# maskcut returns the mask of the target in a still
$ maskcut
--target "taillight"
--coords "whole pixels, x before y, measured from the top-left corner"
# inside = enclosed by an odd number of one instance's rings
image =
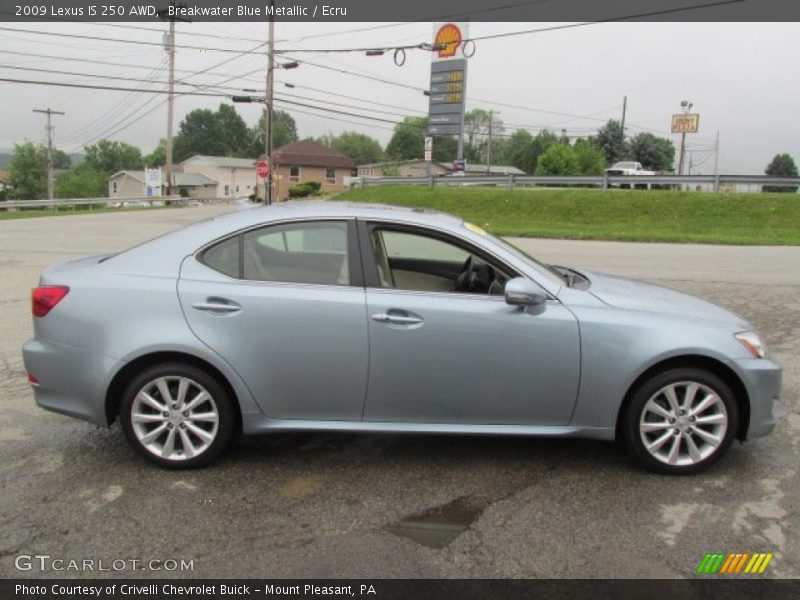
[[[29,383],[34,386],[38,386],[40,382],[39,382],[38,378],[29,372],[27,372],[27,375]]]
[[[34,317],[44,317],[66,296],[69,291],[69,287],[65,286],[43,286],[32,289],[32,312]]]

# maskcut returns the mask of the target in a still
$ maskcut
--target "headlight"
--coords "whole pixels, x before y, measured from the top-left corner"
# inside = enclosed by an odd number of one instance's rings
[[[744,346],[753,357],[762,359],[766,357],[766,348],[760,339],[760,337],[754,332],[741,332],[736,334],[735,333],[735,338]]]

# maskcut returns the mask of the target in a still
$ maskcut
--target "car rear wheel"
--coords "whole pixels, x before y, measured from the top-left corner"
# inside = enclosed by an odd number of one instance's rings
[[[224,389],[215,379],[196,367],[178,363],[149,367],[132,379],[121,398],[120,415],[122,427],[129,442],[145,458],[163,467],[175,469],[188,469],[206,465],[222,452],[231,440],[234,423],[231,401]]]
[[[671,474],[686,474],[696,472],[708,467],[722,457],[729,448],[738,429],[738,408],[735,398],[728,385],[715,374],[701,369],[677,368],[656,375],[644,383],[634,392],[624,417],[622,434],[630,452],[639,463],[652,471]]]

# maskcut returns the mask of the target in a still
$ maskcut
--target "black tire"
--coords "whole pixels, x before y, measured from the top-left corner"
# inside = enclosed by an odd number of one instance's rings
[[[235,422],[233,403],[229,395],[216,379],[197,367],[181,363],[166,363],[146,368],[131,379],[122,395],[119,414],[122,428],[128,441],[135,450],[147,460],[167,469],[190,469],[202,467],[210,463],[225,450],[230,443],[235,429]],[[206,409],[216,410],[217,416],[216,425],[209,428],[213,433],[213,440],[199,453],[189,458],[178,456],[174,458],[164,458],[155,454],[139,439],[135,430],[132,416],[137,395],[156,380],[163,377],[168,378],[186,378],[207,392],[211,399],[211,403],[205,404]],[[172,429],[179,426],[175,423],[168,423],[164,422]],[[183,444],[178,440],[177,445]],[[178,453],[183,454],[182,448]],[[173,434],[177,438],[181,437]]]
[[[696,473],[709,467],[721,458],[731,446],[739,427],[739,411],[735,396],[728,385],[717,375],[700,368],[675,368],[658,373],[638,386],[633,392],[621,422],[621,436],[630,454],[642,467],[657,473],[677,475]],[[657,422],[652,423],[663,428],[656,432],[644,434],[641,428],[645,407],[654,396],[658,404],[669,409],[669,403],[666,395],[653,396],[674,384],[677,395],[687,388],[681,385],[688,382],[697,384],[712,391],[721,401],[722,406],[715,402],[709,409],[713,414],[700,413],[695,419],[704,416],[719,419],[721,414],[728,419],[721,440],[715,448],[698,435],[697,426],[705,433],[721,437],[713,428],[722,426],[699,424],[693,426],[688,422],[690,411],[685,415],[680,415],[674,426],[665,427]],[[668,457],[657,458],[645,445],[644,436],[654,444],[663,434],[667,441],[663,445],[672,447],[674,439],[666,437],[669,432],[676,438],[682,438],[678,445],[681,459],[688,464],[669,464],[665,461]],[[706,445],[707,454],[696,460],[689,456],[689,443]],[[647,410],[645,425],[649,425],[654,414],[652,410]],[[701,402],[696,400],[693,406],[698,407]],[[664,416],[664,423],[672,422]]]

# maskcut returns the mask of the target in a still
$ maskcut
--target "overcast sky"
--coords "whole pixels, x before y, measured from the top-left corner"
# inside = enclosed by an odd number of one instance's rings
[[[478,107],[498,110],[508,133],[521,126],[534,131],[545,127],[574,136],[588,135],[609,118],[621,118],[623,96],[628,95],[628,132],[651,131],[679,140],[669,132],[671,114],[679,111],[681,100],[690,100],[701,117],[699,134],[687,136],[696,172],[712,173],[714,137],[721,132],[720,170],[724,173],[761,173],[774,154],[787,151],[800,161],[800,54],[797,50],[800,23],[606,23],[571,29],[481,41],[468,67],[467,110]],[[16,141],[44,141],[44,116],[30,112],[37,107],[67,112],[65,116],[54,117],[56,147],[77,152],[85,144],[107,136],[140,146],[145,154],[153,149],[166,130],[166,96],[139,93],[48,87],[0,82],[3,110],[0,119],[0,148],[10,148]],[[0,77],[130,87],[165,88],[164,52],[162,47],[4,31],[0,45]],[[177,44],[204,47],[209,50],[177,48],[177,78],[196,84],[215,84],[232,88],[264,88],[265,56],[256,53],[242,55],[209,73],[191,75],[237,55],[217,49],[249,50],[266,38],[266,23],[179,23]],[[405,114],[427,112],[427,99],[421,92],[306,65],[277,73],[278,91],[305,97],[297,100],[397,121]],[[346,23],[337,25],[277,23],[278,48],[337,48],[429,42],[433,32],[431,23],[405,24]],[[395,67],[390,54],[375,58],[357,54],[297,54],[313,62],[423,88],[429,84],[430,53],[409,50],[405,66]],[[377,137],[385,146],[393,125],[334,114],[311,116],[277,103],[294,115],[301,138],[352,129]],[[153,32],[96,24],[24,24],[11,27],[80,35],[161,42],[161,23],[137,23]],[[545,27],[545,23],[472,23],[470,36]],[[201,107],[216,108],[223,98],[184,96],[176,100],[176,126],[188,111]],[[84,76],[45,73],[26,69],[49,69],[140,79],[155,78],[156,83],[96,79]],[[119,63],[131,66],[115,66],[24,56],[8,51]],[[256,122],[261,107],[238,104],[237,108],[249,125]],[[362,102],[312,91],[308,87],[359,98]],[[284,87],[283,82],[296,84],[295,90]],[[226,39],[187,34],[212,34]]]

